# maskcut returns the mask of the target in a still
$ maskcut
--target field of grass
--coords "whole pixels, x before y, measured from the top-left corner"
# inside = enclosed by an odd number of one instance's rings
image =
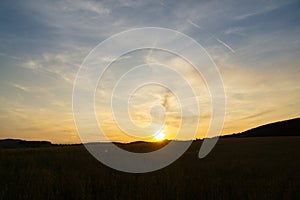
[[[194,142],[188,151],[179,159],[168,167],[154,172],[143,174],[131,174],[119,172],[105,166],[96,160],[87,152],[83,146],[63,146],[36,148],[0,149],[0,199],[300,199],[300,137],[266,137],[264,138],[230,138],[220,139],[211,153],[202,160],[197,157],[201,142]],[[138,147],[144,150],[148,148],[152,149],[154,144],[132,144],[133,152]]]

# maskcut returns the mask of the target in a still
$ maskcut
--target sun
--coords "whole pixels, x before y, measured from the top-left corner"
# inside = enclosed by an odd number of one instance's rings
[[[156,133],[154,134],[154,138],[158,141],[161,141],[165,139],[165,135],[163,131],[164,130],[160,130],[156,131]]]

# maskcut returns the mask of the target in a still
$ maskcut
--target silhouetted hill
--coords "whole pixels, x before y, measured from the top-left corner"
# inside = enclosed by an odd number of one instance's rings
[[[297,119],[292,119],[284,121],[277,122],[264,125],[239,133],[230,135],[222,136],[222,138],[237,137],[258,137],[277,136],[300,136],[300,118],[295,118]]]
[[[295,118],[297,119],[292,119],[268,124],[257,127],[243,132],[230,135],[221,136],[221,138],[233,138],[256,137],[280,136],[300,136],[300,118]],[[170,142],[168,139],[159,143],[155,143],[149,142],[139,141],[128,143],[121,143],[115,142],[116,145],[127,150],[135,152],[146,152],[153,151],[162,147]],[[53,144],[48,141],[28,141],[17,139],[5,139],[0,141],[0,148],[20,148],[29,147],[46,147],[57,146],[57,144]],[[81,145],[83,144],[72,144],[66,146],[74,146]],[[67,144],[62,144],[63,147]],[[148,148],[149,145],[152,148]]]
[[[27,147],[48,147],[52,146],[51,142],[45,141],[28,141],[17,139],[3,139],[5,140],[0,140],[0,148],[10,148]]]

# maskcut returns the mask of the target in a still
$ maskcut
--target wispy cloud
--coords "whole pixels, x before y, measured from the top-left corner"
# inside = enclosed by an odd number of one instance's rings
[[[12,86],[16,88],[26,92],[30,92],[30,89],[27,87],[14,83],[12,83]]]
[[[110,9],[104,6],[101,2],[97,1],[85,0],[69,0],[61,2],[62,4],[62,8],[64,11],[73,12],[82,11],[86,11],[98,14],[98,15],[102,15],[104,14],[106,15],[111,13]]]
[[[21,60],[21,57],[18,57],[6,54],[7,53],[1,53],[0,51],[0,56],[6,57],[12,59],[17,60]]]
[[[47,73],[60,78],[69,84],[73,84],[74,79],[76,73],[80,66],[80,60],[79,60],[80,56],[78,53],[73,55],[66,53],[55,54],[51,53],[46,53],[42,55],[42,56],[35,59],[31,59],[24,62],[21,66],[28,69],[41,73]],[[79,58],[76,58],[77,55]]]
[[[241,27],[239,26],[237,27],[231,27],[224,31],[225,36],[226,35],[235,34],[246,35],[242,32],[245,31],[246,28],[245,27]]]

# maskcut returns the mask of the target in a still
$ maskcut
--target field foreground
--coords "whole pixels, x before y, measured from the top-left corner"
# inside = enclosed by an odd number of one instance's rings
[[[109,168],[97,161],[87,152],[83,146],[63,146],[36,148],[24,148],[0,149],[0,199],[300,199],[300,137],[293,137],[232,138],[221,138],[211,153],[203,159],[198,159],[198,153],[201,143],[200,141],[194,142],[188,151],[179,159],[169,166],[158,171],[144,174],[131,174],[119,172]],[[135,150],[139,148],[144,149],[155,149],[152,144],[141,143],[143,144],[132,144],[126,148]]]

